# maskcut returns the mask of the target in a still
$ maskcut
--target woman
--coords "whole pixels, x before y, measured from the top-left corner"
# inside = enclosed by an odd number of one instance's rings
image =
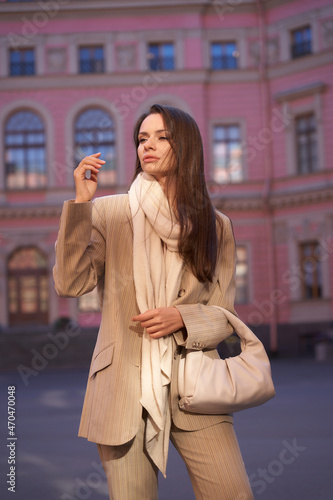
[[[209,356],[218,357],[216,346],[233,331],[222,311],[212,305],[222,306],[234,313],[234,295],[235,247],[231,224],[227,217],[215,211],[210,201],[205,182],[201,136],[195,121],[186,112],[167,106],[155,105],[138,120],[134,132],[137,154],[136,170],[129,194],[92,199],[96,191],[98,174],[104,163],[99,153],[84,158],[74,172],[77,199],[64,203],[56,249],[54,275],[57,292],[63,296],[77,297],[98,287],[101,305],[102,319],[92,360],[78,435],[96,443],[107,477],[111,499],[154,499],[158,497],[157,478],[159,469],[165,476],[169,437],[185,462],[197,499],[243,500],[253,498],[232,424],[232,415],[203,415],[184,412],[178,407],[177,370],[181,346],[205,350]]]

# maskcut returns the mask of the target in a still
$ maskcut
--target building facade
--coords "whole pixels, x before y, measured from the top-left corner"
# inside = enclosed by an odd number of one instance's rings
[[[206,177],[214,204],[232,219],[237,246],[237,310],[241,318],[252,326],[272,353],[295,354],[301,351],[305,343],[332,329],[333,307],[333,6],[329,0],[185,1],[81,0],[48,0],[22,2],[0,1],[0,152],[0,324],[4,334],[47,328],[64,316],[73,319],[83,328],[97,328],[100,317],[95,293],[76,299],[67,299],[56,296],[53,284],[54,245],[63,201],[74,197],[73,170],[83,156],[100,150],[106,163],[99,177],[98,196],[126,192],[131,181],[135,158],[132,136],[133,125],[140,114],[156,102],[181,107],[196,119],[204,140]],[[115,286],[122,286],[121,268],[115,278]]]

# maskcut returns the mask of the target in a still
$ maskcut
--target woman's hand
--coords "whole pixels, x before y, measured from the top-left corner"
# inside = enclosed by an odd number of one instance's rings
[[[99,170],[105,162],[98,157],[102,154],[100,153],[96,153],[89,156],[87,156],[80,162],[78,166],[74,171],[74,176],[76,192],[76,196],[75,203],[80,203],[90,201],[93,197],[96,191],[97,187],[97,177]],[[87,171],[90,171],[90,177],[89,180],[86,176]]]
[[[147,332],[151,338],[156,339],[172,334],[185,326],[181,315],[177,308],[173,307],[164,307],[150,310],[149,310],[132,318],[132,321],[138,321],[141,323],[141,327],[146,328]]]

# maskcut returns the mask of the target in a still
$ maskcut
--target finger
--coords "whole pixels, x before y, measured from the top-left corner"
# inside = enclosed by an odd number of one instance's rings
[[[154,316],[153,310],[149,310],[145,312],[135,316],[132,319],[132,321],[138,321],[140,322],[148,320],[153,318]]]
[[[158,339],[166,336],[170,334],[168,333],[164,333],[161,331],[159,331],[153,334],[150,334],[150,338],[154,339]]]
[[[89,163],[83,163],[81,166],[81,163],[77,169],[76,169],[75,173],[83,177],[87,171],[91,171],[97,173],[98,173],[102,165],[95,164]]]
[[[146,327],[145,327],[147,332],[149,335],[156,334],[156,333],[161,332],[160,326],[158,325],[152,325],[154,326]]]
[[[101,167],[105,162],[104,160],[90,158],[88,157],[81,161],[81,162],[79,165],[79,167],[83,167],[85,165],[89,165],[97,167]]]

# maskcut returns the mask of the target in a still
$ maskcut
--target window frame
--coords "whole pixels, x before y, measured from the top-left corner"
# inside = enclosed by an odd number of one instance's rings
[[[47,153],[47,130],[43,117],[35,110],[24,108],[18,108],[8,115],[4,123],[4,152],[5,158],[4,162],[5,166],[4,173],[4,182],[6,191],[25,190],[30,190],[47,189],[48,181],[47,162],[48,158]],[[17,149],[22,149],[24,156],[23,174],[25,181],[23,186],[10,186],[8,179],[10,174],[9,169],[9,163],[6,162],[7,151]],[[20,113],[30,113],[36,116],[40,121],[43,127],[42,129],[26,129],[22,131],[13,132],[13,131],[8,132],[7,127],[8,123],[14,116]],[[35,172],[29,170],[29,152],[33,149],[43,150],[44,162],[40,175],[43,175],[44,182],[39,185],[33,186],[29,186],[27,180],[28,176]],[[23,135],[23,142],[20,144],[7,144],[8,135]],[[28,135],[40,134],[43,133],[43,143],[32,144],[27,138]]]
[[[101,151],[103,155],[103,147],[112,148],[114,165],[113,168],[108,168],[107,162],[104,164],[99,176],[99,186],[100,188],[117,185],[119,182],[117,164],[117,146],[115,120],[110,112],[97,104],[87,106],[77,112],[73,121],[73,149],[74,163],[73,168],[77,167],[78,162],[82,160],[82,155],[83,153],[83,157],[92,153],[83,151],[81,154],[78,154],[78,146],[88,147],[90,144],[92,152]],[[86,142],[79,142],[76,137],[78,133],[83,133],[86,131],[89,133],[96,134],[96,130],[87,127],[86,129],[82,128],[78,132],[77,127],[77,123],[83,114],[92,110],[99,111],[106,114],[112,125],[111,132],[112,136],[112,140],[99,141],[93,142],[87,140]],[[106,176],[110,171],[111,173],[110,177],[112,177],[112,173],[114,173],[115,180],[110,182],[103,182],[103,176]]]
[[[44,252],[35,246],[28,245],[18,247],[10,254],[7,260],[7,290],[8,318],[9,326],[22,326],[27,324],[31,325],[40,324],[46,325],[49,321],[50,303],[49,278],[48,259]],[[33,249],[45,259],[45,266],[38,267],[30,267],[10,269],[10,262],[16,253],[26,249]],[[23,285],[24,278],[35,278],[36,288],[36,301],[37,309],[32,312],[24,312],[22,308],[24,300],[24,290],[28,290]],[[19,311],[13,312],[10,310],[11,298],[11,283],[14,283],[14,287],[16,295],[16,304]],[[44,281],[44,291],[46,291],[46,310],[43,310],[42,305],[43,299],[41,295],[43,287],[42,281]]]
[[[151,41],[147,43],[147,52],[146,50],[147,58],[148,71],[161,71],[165,72],[170,71],[175,71],[176,67],[176,62],[175,43],[172,41]],[[172,67],[168,67],[168,62],[165,67],[165,61],[168,60],[161,52],[165,46],[171,46],[173,54],[171,59],[169,56],[170,61],[172,61]],[[150,50],[153,46],[157,48],[158,53],[157,58],[158,63],[156,67],[152,67],[153,65],[153,61],[156,61],[156,57],[153,54],[151,58],[152,51]]]
[[[23,47],[16,49],[9,49],[9,76],[12,77],[33,76],[36,75],[36,56],[34,47]],[[33,62],[26,61],[24,55],[31,52],[33,56]],[[17,54],[20,56],[20,60],[16,62],[12,61],[12,54]],[[13,72],[13,67],[19,66],[19,73]],[[31,72],[26,70],[31,66]]]
[[[291,56],[292,60],[300,58],[309,55],[313,54],[313,34],[311,25],[309,24],[294,29],[290,31],[291,43],[290,48]],[[293,40],[298,33],[302,39],[301,43]],[[303,40],[306,36],[307,30],[310,34],[310,40]]]
[[[105,50],[103,44],[93,45],[83,45],[83,44],[78,47],[78,70],[79,74],[100,74],[105,73]],[[89,50],[89,57],[88,61],[83,61],[81,55],[82,50]],[[102,58],[100,59],[96,58],[95,50],[102,49]],[[88,71],[82,71],[82,64],[88,62],[90,70]],[[101,64],[101,69],[98,68],[98,64]]]
[[[294,123],[295,142],[296,158],[296,170],[299,175],[304,175],[319,171],[318,170],[318,130],[316,117],[314,112],[310,112],[306,113],[295,115]],[[303,133],[299,129],[298,124],[301,119],[311,119],[313,118],[315,122],[315,128],[308,127]],[[306,138],[305,148],[306,150],[306,163],[310,167],[304,170],[301,163],[302,162],[301,155],[301,137],[305,136]],[[312,148],[312,136],[313,132],[315,135],[315,154],[313,159]]]
[[[244,118],[224,118],[220,119],[216,119],[211,122],[211,142],[211,162],[212,169],[210,175],[210,180],[215,183],[219,185],[233,184],[237,184],[246,181],[247,177],[246,160],[243,150],[244,138],[246,137],[245,122]],[[224,183],[215,180],[215,157],[214,152],[215,138],[215,134],[214,129],[219,126],[226,127],[234,126],[238,126],[240,135],[239,141],[241,154],[241,170],[242,178],[239,180],[229,180]]]
[[[236,272],[235,276],[236,288],[235,305],[240,306],[246,305],[250,303],[250,252],[248,244],[244,243],[237,243],[236,248],[237,257],[236,262]],[[245,262],[247,267],[245,277],[246,277],[245,282],[245,294],[244,292],[245,297],[245,301],[240,301],[237,293],[239,289],[239,286],[237,282],[237,265],[242,263]],[[246,261],[239,261],[238,251],[240,248],[244,249],[246,253]]]
[[[235,70],[239,70],[239,52],[237,49],[237,41],[225,40],[221,41],[211,41],[209,46],[210,50],[210,69],[214,71]],[[221,50],[221,56],[217,56],[219,62],[221,57],[221,67],[215,67],[214,62],[214,58],[213,51],[215,46],[220,46]],[[237,53],[237,56],[225,54],[223,54],[225,48],[225,52],[228,52],[228,46],[234,43],[234,48],[233,53]],[[229,65],[230,60],[235,64]],[[225,64],[222,62],[225,61]]]
[[[299,264],[302,272],[301,277],[301,300],[319,300],[323,298],[323,267],[320,260],[315,258],[315,252],[319,247],[318,240],[310,240],[306,241],[298,242]],[[312,287],[312,291],[310,297],[307,293],[307,289],[305,269],[305,263],[308,259],[303,250],[303,248],[311,246],[311,261],[315,260],[317,265],[315,270],[312,271],[312,276],[313,282]]]

